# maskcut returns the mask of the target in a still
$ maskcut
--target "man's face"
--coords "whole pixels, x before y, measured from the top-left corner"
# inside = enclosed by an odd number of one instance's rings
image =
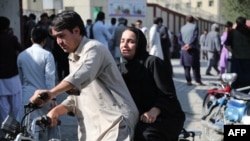
[[[136,28],[139,28],[139,30],[142,26],[140,22],[136,22],[135,24]]]
[[[82,36],[80,35],[80,31],[78,27],[76,27],[73,29],[73,33],[66,29],[65,29],[61,31],[57,31],[53,29],[52,30],[52,36],[56,38],[57,44],[62,48],[64,52],[69,52],[67,53],[74,52],[80,43],[81,41]]]

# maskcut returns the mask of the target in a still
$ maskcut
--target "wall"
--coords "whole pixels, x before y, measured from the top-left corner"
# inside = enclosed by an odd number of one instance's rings
[[[9,18],[10,22],[11,22],[10,27],[13,28],[14,33],[18,38],[19,42],[21,42],[21,29],[20,31],[21,24],[20,20],[21,10],[20,0],[0,0],[0,16],[4,16],[8,18]]]
[[[167,25],[171,31],[175,34],[178,34],[180,30],[181,26],[183,26],[185,23],[185,19],[186,15],[181,13],[178,13],[176,12],[161,6],[157,4],[149,3],[147,5],[148,8],[146,9],[152,9],[153,13],[152,17],[151,17],[147,15],[147,18],[153,19],[153,17],[162,17],[164,21],[163,21],[165,25]],[[216,22],[212,21],[211,21],[201,18],[195,18],[197,19],[196,22],[197,23],[199,27],[200,33],[200,35],[202,30],[206,29],[210,30],[212,24]],[[224,25],[217,23],[220,27],[220,31],[223,31],[224,27]],[[147,27],[149,27],[153,24],[153,20],[151,20],[151,22],[146,23],[147,25]]]

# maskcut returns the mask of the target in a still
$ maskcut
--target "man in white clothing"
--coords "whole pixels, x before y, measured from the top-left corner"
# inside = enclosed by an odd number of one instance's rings
[[[158,57],[162,59],[163,61],[164,57],[163,59],[163,54],[161,45],[160,34],[158,31],[158,18],[154,18],[153,24],[154,23],[151,27],[149,31],[149,50],[148,50],[150,55],[153,55]]]

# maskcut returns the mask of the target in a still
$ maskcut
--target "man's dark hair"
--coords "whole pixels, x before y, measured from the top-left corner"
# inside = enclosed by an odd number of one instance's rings
[[[186,16],[186,20],[185,18],[186,22],[188,22],[193,23],[194,21],[194,17],[191,15]]]
[[[40,16],[41,19],[46,17],[49,18],[48,14],[46,13],[42,13]]]
[[[96,21],[100,21],[98,20],[103,21],[105,18],[105,13],[101,11],[99,11],[98,15],[97,13]]]
[[[161,23],[159,22],[163,23],[163,18],[162,17],[158,17],[158,23]]]
[[[80,34],[84,36],[86,36],[86,31],[83,20],[81,18],[79,14],[73,11],[64,11],[56,15],[52,21],[49,29],[51,35],[51,32],[52,28],[56,31],[61,31],[65,29],[69,30],[72,34],[74,28],[77,27],[80,29]]]
[[[38,43],[39,44],[43,41],[48,37],[48,33],[47,29],[41,26],[34,26],[36,27],[32,28],[31,33],[31,38],[34,43]]]
[[[135,21],[139,23],[142,24],[142,21],[140,20]]]
[[[92,24],[92,20],[90,19],[88,19],[86,20],[87,24]]]
[[[116,24],[116,18],[111,18],[111,24],[114,25]]]
[[[36,19],[36,15],[32,13],[29,14],[29,19],[35,20]]]
[[[0,31],[3,31],[9,28],[10,22],[10,21],[7,17],[1,16],[0,17]]]
[[[225,26],[228,27],[232,27],[233,25],[234,24],[230,21],[227,21]]]
[[[153,22],[154,24],[158,24],[158,17],[154,17]]]

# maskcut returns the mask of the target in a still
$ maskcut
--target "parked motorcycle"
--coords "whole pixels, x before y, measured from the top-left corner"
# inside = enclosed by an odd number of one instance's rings
[[[232,82],[236,80],[237,76],[235,73],[228,73],[230,74],[226,74],[222,75],[222,80],[223,78],[224,84],[220,87],[222,88],[213,88],[207,91],[207,94],[204,99],[203,104],[203,114],[201,122],[204,126],[203,127],[203,131],[205,138],[209,141],[223,141],[224,135],[224,125],[241,125],[250,124],[250,95],[241,92],[233,89],[231,87]]]

